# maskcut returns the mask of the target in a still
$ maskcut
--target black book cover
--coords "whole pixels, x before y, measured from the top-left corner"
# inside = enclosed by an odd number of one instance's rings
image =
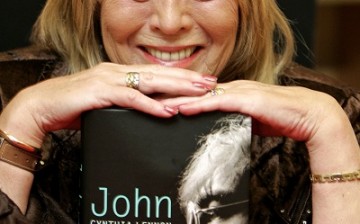
[[[227,223],[236,224],[247,223],[249,200],[249,174],[251,131],[251,119],[245,116],[221,112],[206,113],[196,116],[187,117],[179,115],[169,119],[158,118],[136,111],[117,108],[89,111],[82,116],[82,166],[81,189],[81,212],[80,217],[81,223],[98,224],[164,224],[171,223],[175,224],[188,223],[192,224],[217,223]]]

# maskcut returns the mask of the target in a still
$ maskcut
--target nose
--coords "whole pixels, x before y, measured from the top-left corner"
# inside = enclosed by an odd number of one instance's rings
[[[185,30],[189,30],[193,23],[189,10],[189,7],[181,0],[161,0],[155,1],[154,8],[154,12],[152,16],[151,23],[151,29],[162,33],[168,35],[174,35]]]

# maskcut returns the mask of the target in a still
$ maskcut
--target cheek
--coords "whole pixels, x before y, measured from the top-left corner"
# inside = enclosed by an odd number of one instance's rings
[[[105,0],[102,6],[101,11],[101,27],[102,33],[105,38],[111,39],[116,42],[120,43],[124,41],[137,31],[142,25],[143,18],[140,16],[133,16],[136,15],[144,15],[143,9],[134,7],[130,4],[122,3],[123,1],[119,1]]]
[[[236,2],[230,0],[228,1],[218,1],[208,7],[203,9],[201,13],[203,16],[199,17],[201,22],[200,23],[203,28],[209,35],[213,40],[217,40],[221,42],[227,39],[235,39],[238,27],[239,21],[238,10],[238,6]]]
[[[104,39],[104,41],[111,39],[114,41],[119,42],[123,41],[129,34],[131,30],[129,26],[125,26],[127,20],[125,16],[118,20],[117,16],[112,16],[109,14],[102,16],[101,28]],[[124,27],[128,27],[125,30]]]
[[[217,19],[214,19],[214,22],[211,24],[212,28],[210,28],[214,31],[212,35],[218,40],[223,41],[229,41],[234,42],[235,40],[238,27],[238,15],[236,14],[225,14],[227,15],[222,15],[218,16],[221,18]]]

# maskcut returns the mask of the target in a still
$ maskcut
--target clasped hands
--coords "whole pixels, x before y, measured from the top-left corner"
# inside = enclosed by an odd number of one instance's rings
[[[197,72],[179,68],[166,67],[158,65],[121,65],[110,63],[102,63],[92,68],[78,73],[47,80],[22,90],[9,104],[5,109],[0,120],[0,125],[6,130],[34,146],[41,146],[44,135],[48,132],[66,128],[79,128],[80,114],[88,110],[97,109],[113,106],[127,107],[160,117],[170,117],[180,113],[186,115],[194,115],[199,113],[217,110],[231,112],[237,112],[253,117],[253,133],[268,136],[285,136],[307,142],[310,151],[315,150],[327,143],[329,138],[336,139],[338,132],[332,131],[340,128],[346,134],[353,135],[351,126],[344,111],[332,97],[322,93],[300,87],[287,87],[260,83],[255,81],[237,80],[227,83],[218,83],[215,76],[201,74]],[[127,79],[129,73],[138,75],[137,88],[130,88]]]

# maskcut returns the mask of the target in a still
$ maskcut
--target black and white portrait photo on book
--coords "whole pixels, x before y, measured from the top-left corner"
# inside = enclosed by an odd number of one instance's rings
[[[215,112],[189,118],[180,116],[170,120],[156,119],[132,110],[116,109],[108,109],[89,112],[83,117],[83,147],[82,152],[83,156],[81,185],[82,223],[89,223],[106,222],[135,224],[156,223],[181,223],[194,224],[207,223],[236,224],[247,223],[249,206],[249,183],[250,161],[251,127],[251,118],[234,113]]]

